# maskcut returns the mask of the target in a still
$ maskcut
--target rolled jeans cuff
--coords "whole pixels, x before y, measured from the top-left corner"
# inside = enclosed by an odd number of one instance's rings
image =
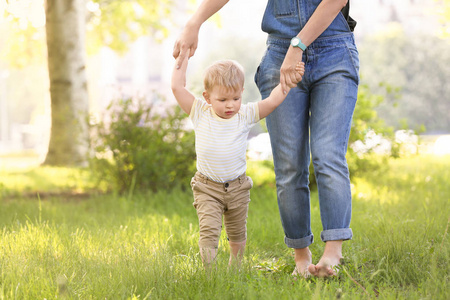
[[[285,237],[285,243],[289,248],[293,248],[298,249],[305,248],[309,246],[313,243],[314,239],[313,235],[312,234],[308,236],[303,238],[297,239],[291,239],[287,237]]]
[[[326,230],[322,231],[321,236],[321,240],[324,242],[329,241],[344,240],[348,240],[352,239],[353,235],[352,230],[349,228],[344,228],[340,229],[334,229]]]

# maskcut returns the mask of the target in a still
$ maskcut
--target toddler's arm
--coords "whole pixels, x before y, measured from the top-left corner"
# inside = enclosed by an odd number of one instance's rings
[[[258,103],[259,107],[259,113],[260,119],[267,117],[271,112],[283,102],[290,90],[289,86],[284,94],[282,89],[281,84],[278,84],[273,90],[269,96]],[[304,62],[299,62],[296,66],[296,72],[295,81],[293,77],[292,81],[297,83],[301,81],[304,74]]]
[[[194,101],[196,97],[186,89],[186,73],[188,61],[189,53],[189,49],[188,52],[181,64],[180,69],[175,65],[173,70],[172,77],[171,85],[172,91],[181,109],[189,115]]]

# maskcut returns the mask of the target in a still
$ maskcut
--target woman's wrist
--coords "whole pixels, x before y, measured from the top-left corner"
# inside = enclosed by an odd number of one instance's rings
[[[185,28],[188,29],[190,31],[199,31],[202,24],[202,22],[200,22],[194,19],[191,19],[186,23]]]

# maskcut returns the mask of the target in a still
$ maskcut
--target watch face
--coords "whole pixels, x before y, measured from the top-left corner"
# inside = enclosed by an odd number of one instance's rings
[[[297,46],[299,43],[299,39],[294,37],[291,41],[292,46]]]

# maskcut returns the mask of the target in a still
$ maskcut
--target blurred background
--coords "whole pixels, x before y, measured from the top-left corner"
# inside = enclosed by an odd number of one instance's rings
[[[396,138],[410,140],[416,147],[418,138],[422,141],[421,151],[442,154],[450,154],[450,17],[448,0],[366,0],[351,2],[350,15],[358,22],[354,32],[360,55],[361,85],[380,98],[376,108],[378,117],[397,132]],[[117,5],[112,5],[115,1],[86,1],[86,67],[89,97],[89,111],[92,116],[99,116],[113,99],[138,97],[158,106],[168,106],[176,103],[170,91],[170,78],[174,62],[172,55],[173,45],[183,26],[201,1],[116,1]],[[45,0],[0,0],[0,114],[0,166],[41,163],[45,158],[50,138],[51,116],[45,28]],[[199,46],[188,67],[188,87],[201,97],[203,69],[215,60],[228,58],[238,60],[246,70],[244,102],[257,101],[261,98],[252,79],[265,49],[266,34],[259,29],[266,1],[251,0],[243,1],[231,0],[220,13],[206,22],[200,31]],[[270,149],[263,125],[252,132],[249,154],[256,158],[270,158]],[[383,145],[382,137],[375,132],[367,132],[377,146]],[[30,160],[10,158],[17,154],[20,158],[20,153],[32,153]],[[157,4],[159,10],[153,11],[151,6]],[[363,148],[369,144],[365,141],[358,147]]]

